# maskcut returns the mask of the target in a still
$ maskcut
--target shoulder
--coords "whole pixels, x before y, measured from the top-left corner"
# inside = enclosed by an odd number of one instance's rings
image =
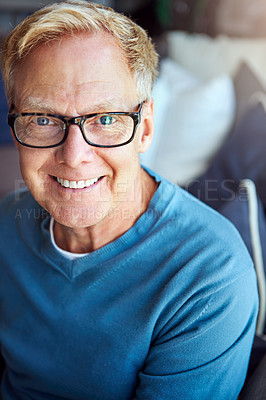
[[[198,239],[201,243],[211,243],[216,244],[217,248],[221,246],[237,249],[240,244],[242,250],[243,242],[237,230],[229,220],[213,209],[199,200],[182,188],[161,178],[160,185],[158,189],[158,204],[160,204],[162,221],[169,224],[169,231],[176,237],[182,235],[183,238],[189,238],[193,242]]]
[[[23,189],[18,191],[12,192],[3,197],[0,201],[0,218],[6,218],[11,214],[17,210],[19,208],[21,208],[21,205],[28,196],[29,192],[25,189]]]
[[[161,211],[154,227],[154,242],[158,252],[163,248],[167,259],[171,260],[172,272],[176,271],[179,277],[181,273],[185,286],[197,284],[197,275],[203,277],[201,284],[206,279],[208,288],[210,283],[217,289],[219,285],[223,286],[234,282],[244,276],[248,279],[255,280],[254,267],[250,256],[239,233],[230,221],[214,210],[197,199],[181,188],[161,178],[161,180],[157,195],[157,202],[153,208]],[[152,231],[149,236],[153,237]]]
[[[37,203],[27,189],[21,189],[21,190],[10,193],[0,200],[0,226],[6,226],[7,222],[11,228],[11,226],[20,224],[24,225],[29,223],[29,221],[38,220],[42,215],[42,210],[41,206]]]
[[[27,204],[30,200],[34,200],[33,199],[29,192],[26,188],[23,188],[23,189],[9,193],[0,200],[0,211],[1,215],[6,212],[10,212],[15,208],[21,208],[25,205],[25,201]]]

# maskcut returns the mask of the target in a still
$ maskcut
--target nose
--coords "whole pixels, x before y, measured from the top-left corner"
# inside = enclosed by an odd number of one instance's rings
[[[59,163],[63,163],[73,168],[75,168],[82,163],[86,162],[90,162],[93,160],[95,153],[95,149],[91,146],[85,142],[80,127],[76,124],[70,124],[68,134],[66,139],[64,143],[56,149],[56,158]]]

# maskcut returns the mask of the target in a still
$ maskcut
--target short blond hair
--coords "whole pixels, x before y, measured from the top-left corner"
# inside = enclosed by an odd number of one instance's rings
[[[152,90],[153,83],[158,73],[158,55],[151,40],[144,29],[122,14],[116,12],[112,9],[101,5],[81,0],[75,1],[70,0],[59,3],[55,3],[39,10],[24,19],[20,24],[16,26],[2,42],[1,57],[2,72],[8,101],[12,102],[13,96],[13,76],[17,65],[29,52],[39,45],[54,40],[60,39],[65,36],[74,35],[81,33],[95,33],[103,31],[107,32],[113,36],[124,53],[131,73],[136,85],[137,92],[140,102],[150,99]]]

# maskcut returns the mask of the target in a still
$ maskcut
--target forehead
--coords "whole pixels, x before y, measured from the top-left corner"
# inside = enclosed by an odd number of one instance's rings
[[[93,103],[112,102],[112,98],[116,97],[124,101],[132,96],[136,97],[136,87],[123,52],[113,37],[105,32],[99,34],[81,35],[74,37],[68,37],[39,46],[33,50],[20,63],[16,69],[14,77],[15,89],[15,104],[24,105],[34,101],[35,98],[38,102],[49,103],[59,102],[69,103],[74,102],[79,104],[85,101],[93,105]]]

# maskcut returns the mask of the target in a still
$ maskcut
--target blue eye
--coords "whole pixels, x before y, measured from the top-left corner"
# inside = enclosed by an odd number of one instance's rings
[[[103,115],[105,116],[101,116],[99,119],[99,123],[103,125],[108,126],[110,125],[115,121],[113,117],[109,115]]]
[[[51,124],[53,122],[50,119],[50,118],[42,116],[41,117],[37,117],[36,119],[36,123],[40,126],[46,126]]]

